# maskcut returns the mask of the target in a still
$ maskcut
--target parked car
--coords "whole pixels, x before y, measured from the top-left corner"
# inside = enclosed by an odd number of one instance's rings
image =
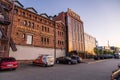
[[[11,57],[0,57],[0,70],[11,69],[15,70],[18,66],[18,63],[15,58]]]
[[[118,64],[118,68],[112,72],[111,79],[112,80],[120,80],[120,64]]]
[[[56,59],[56,63],[69,64],[77,64],[77,60],[72,59],[69,57],[60,57]]]
[[[111,76],[111,80],[120,80],[120,69],[116,69],[118,70],[113,71]]]
[[[100,58],[97,54],[95,57],[94,55],[94,60],[99,60]]]
[[[72,55],[71,58],[78,61],[76,62],[78,63],[82,62],[82,58],[77,55]]]
[[[115,53],[113,54],[115,59],[119,59],[120,57],[120,53]]]
[[[38,65],[47,67],[48,66],[53,66],[54,64],[54,57],[49,55],[42,55],[40,56],[35,60],[33,62],[34,65]]]

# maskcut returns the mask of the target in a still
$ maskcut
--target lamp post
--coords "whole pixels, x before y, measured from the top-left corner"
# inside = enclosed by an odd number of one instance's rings
[[[54,20],[54,59],[56,62],[56,22]]]

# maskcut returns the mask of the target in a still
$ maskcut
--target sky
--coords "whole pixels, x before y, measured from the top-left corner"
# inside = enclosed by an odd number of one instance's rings
[[[20,3],[23,4],[24,8],[30,7],[34,7],[35,10],[37,10],[38,14],[45,13],[49,16],[59,15],[57,14],[61,12],[66,12],[69,7],[71,9],[79,15],[84,24],[84,31],[90,35],[96,38],[97,41],[99,46],[107,46],[109,40],[109,45],[112,46],[120,47],[120,0],[19,0]]]

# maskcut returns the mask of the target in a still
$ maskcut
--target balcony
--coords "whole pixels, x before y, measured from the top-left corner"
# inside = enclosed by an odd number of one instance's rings
[[[9,17],[8,19],[6,16],[6,19],[4,15],[0,13],[0,24],[3,25],[9,25],[10,23]]]

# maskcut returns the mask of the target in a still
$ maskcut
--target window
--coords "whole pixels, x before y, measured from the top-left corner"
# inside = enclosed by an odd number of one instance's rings
[[[49,45],[49,38],[47,38],[47,42]]]
[[[48,27],[48,31],[49,33],[49,29]]]
[[[29,14],[29,18],[31,18],[31,14]]]
[[[58,41],[58,46],[59,44],[59,39]]]
[[[46,37],[41,37],[41,42],[44,44],[49,44],[50,39]]]
[[[41,37],[41,41],[43,44],[43,37]]]
[[[31,35],[27,35],[27,44],[31,44],[30,45],[32,44],[33,36]]]
[[[23,33],[22,38],[25,39],[25,34],[24,35]]]
[[[46,38],[44,38],[44,43],[46,43]]]
[[[14,12],[16,14],[18,14],[18,9],[15,9]]]
[[[0,38],[2,38],[2,33],[0,29]]]
[[[32,22],[31,27],[34,28],[34,23],[33,24]]]
[[[22,12],[21,15],[24,16],[25,16],[25,12]]]
[[[31,22],[29,20],[28,24],[29,28],[31,26]]]
[[[20,34],[18,33],[17,31],[16,35]]]
[[[44,27],[45,31],[46,33],[46,27]]]
[[[40,23],[42,20],[43,19],[40,19]]]
[[[42,31],[44,31],[44,26],[42,26]]]
[[[35,17],[35,20],[37,20],[37,17]]]
[[[27,25],[27,21],[25,20],[24,19],[23,25],[26,26]]]

